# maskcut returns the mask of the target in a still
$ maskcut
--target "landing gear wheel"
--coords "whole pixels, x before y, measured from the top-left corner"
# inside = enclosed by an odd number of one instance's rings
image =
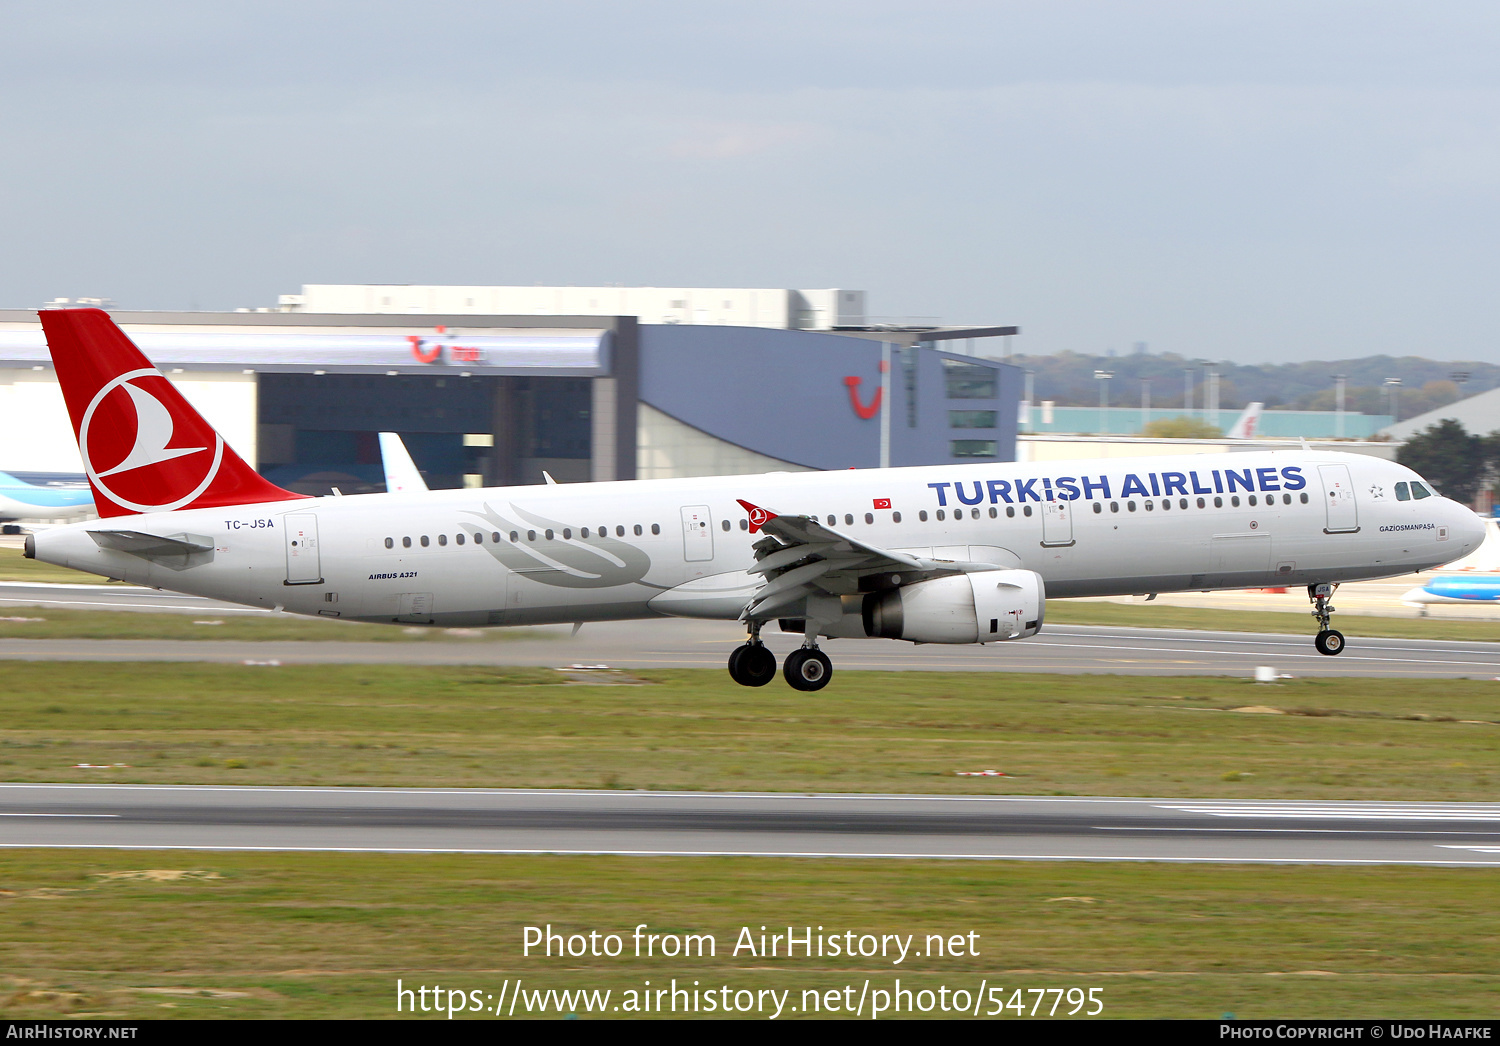
[[[1339,655],[1345,647],[1345,636],[1336,630],[1327,629],[1318,633],[1315,638],[1315,646],[1319,653],[1330,656]]]
[[[783,673],[788,684],[795,689],[803,691],[817,691],[826,686],[832,675],[832,665],[830,660],[820,649],[803,647],[794,651],[785,658]]]
[[[731,654],[728,661],[728,668],[732,679],[741,685],[753,687],[764,686],[774,678],[777,669],[776,656],[761,643],[746,643],[736,648]]]

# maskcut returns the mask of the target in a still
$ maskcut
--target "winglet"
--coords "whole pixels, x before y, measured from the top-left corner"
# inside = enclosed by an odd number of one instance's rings
[[[738,503],[747,510],[749,517],[749,532],[753,534],[757,533],[763,528],[765,524],[776,518],[777,514],[773,513],[766,509],[757,506],[742,499],[737,499]]]

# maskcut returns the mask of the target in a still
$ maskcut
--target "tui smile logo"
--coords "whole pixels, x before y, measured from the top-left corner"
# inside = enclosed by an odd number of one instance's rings
[[[79,444],[87,474],[98,492],[124,508],[137,512],[170,511],[190,504],[211,485],[222,463],[224,445],[221,436],[204,425],[192,425],[197,431],[179,434],[172,412],[150,388],[158,383],[171,389],[164,376],[152,367],[117,375],[97,392],[84,413],[79,428]],[[176,441],[186,445],[171,446]]]

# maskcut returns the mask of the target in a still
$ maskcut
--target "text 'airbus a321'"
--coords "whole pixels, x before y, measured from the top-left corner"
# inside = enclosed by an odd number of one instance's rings
[[[386,493],[313,499],[278,488],[249,468],[102,311],[82,309],[42,312],[42,321],[101,519],[51,529],[28,538],[27,556],[139,584],[250,605],[350,620],[440,626],[514,625],[678,616],[741,621],[750,633],[728,662],[734,680],[757,687],[776,676],[777,658],[760,640],[768,621],[805,638],[783,663],[785,680],[798,690],[822,689],[833,671],[820,638],[879,637],[923,643],[983,644],[1029,637],[1043,626],[1045,598],[1298,585],[1309,587],[1320,652],[1337,655],[1345,641],[1330,625],[1331,595],[1339,582],[1393,576],[1434,567],[1472,552],[1485,533],[1474,512],[1441,496],[1399,499],[1394,492],[1422,482],[1409,468],[1372,457],[1303,450],[1029,464],[1001,463],[809,473]]]

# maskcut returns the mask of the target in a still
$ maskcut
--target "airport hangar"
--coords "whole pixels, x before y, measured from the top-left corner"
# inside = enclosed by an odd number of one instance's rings
[[[114,311],[110,314],[245,459],[275,483],[306,494],[383,490],[377,432],[400,432],[432,488],[542,483],[544,470],[559,482],[716,475],[759,472],[1015,460],[1017,410],[1024,374],[1010,364],[941,349],[954,341],[1013,335],[1016,327],[905,327],[804,330],[716,323],[647,323],[625,315],[327,314],[269,311],[227,313]],[[36,313],[0,310],[0,469],[25,475],[78,474],[82,467]],[[881,361],[890,362],[883,392]]]

